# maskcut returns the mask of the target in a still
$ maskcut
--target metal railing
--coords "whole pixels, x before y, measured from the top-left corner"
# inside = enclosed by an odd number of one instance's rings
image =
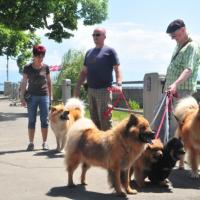
[[[123,86],[123,90],[125,95],[127,99],[135,100],[136,99],[132,96],[130,96],[131,90],[135,90],[138,89],[139,92],[140,90],[140,94],[137,94],[140,96],[140,100],[138,100],[139,104],[142,105],[143,96],[142,92],[144,84],[144,81],[124,81],[122,82]],[[14,106],[19,100],[19,84],[13,83],[11,83],[11,88],[10,92],[8,96],[13,103]],[[67,87],[69,90],[70,88],[70,94],[69,93],[67,98],[69,98],[69,96],[71,93],[72,96],[72,91],[75,85],[68,82],[64,82],[61,84],[53,84],[53,88],[56,87],[60,88],[61,92],[65,91]],[[130,111],[127,107],[126,109],[125,103],[124,106],[115,107],[114,110],[125,112],[130,112]],[[193,95],[198,99],[196,100],[200,100],[200,82],[198,79],[197,84],[199,89],[197,93]],[[53,99],[54,102],[58,103],[63,102],[64,97],[63,96],[59,99]],[[141,114],[143,113],[142,109],[138,110],[131,110],[131,113],[132,112]],[[164,85],[164,80],[161,80],[161,84]],[[113,95],[113,100],[115,99],[115,95]],[[144,106],[141,106],[141,107],[142,108]],[[136,91],[136,92],[134,91],[136,93],[138,92]],[[136,101],[137,103],[137,98]]]

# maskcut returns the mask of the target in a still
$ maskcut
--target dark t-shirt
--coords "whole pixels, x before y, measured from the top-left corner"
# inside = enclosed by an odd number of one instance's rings
[[[48,95],[48,88],[46,75],[50,73],[49,68],[47,65],[45,65],[40,69],[34,69],[32,66],[32,64],[29,64],[25,66],[23,72],[25,74],[27,74],[28,78],[28,90],[31,95],[39,96],[43,96]]]
[[[119,64],[119,60],[116,52],[114,49],[107,46],[102,47],[104,48],[93,48],[87,51],[84,62],[84,64],[87,68],[87,82],[89,87],[97,89],[102,88],[110,87],[112,85],[113,79],[112,73],[113,71],[113,66]]]

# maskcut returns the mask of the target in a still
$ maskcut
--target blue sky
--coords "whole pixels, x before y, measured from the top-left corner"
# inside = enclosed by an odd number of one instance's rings
[[[166,28],[171,21],[178,18],[182,18],[185,22],[187,29],[191,36],[200,41],[200,28],[198,20],[200,17],[199,7],[200,9],[200,0],[194,0],[190,1],[186,0],[167,0],[163,1],[159,0],[109,0],[109,13],[108,20],[99,25],[84,27],[80,21],[78,29],[74,34],[74,37],[68,40],[65,40],[60,44],[48,39],[43,36],[45,30],[40,30],[37,32],[42,38],[42,44],[47,47],[47,52],[44,62],[50,65],[61,64],[63,55],[70,49],[85,50],[94,46],[91,35],[94,28],[100,26],[106,28],[107,32],[106,44],[115,48],[119,56],[124,81],[142,80],[145,73],[156,72],[161,74],[165,74],[174,47],[176,43],[165,33]],[[9,67],[11,81],[20,81],[21,77],[17,74],[18,70],[15,61],[11,61]],[[0,82],[3,82],[6,78],[6,60],[2,56],[0,59]]]

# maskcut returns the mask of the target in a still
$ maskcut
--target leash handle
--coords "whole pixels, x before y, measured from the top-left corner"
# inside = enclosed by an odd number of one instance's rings
[[[121,98],[123,98],[127,107],[129,110],[130,112],[131,110],[131,109],[127,100],[123,92],[124,91],[122,91],[119,89],[115,87],[109,87],[106,89],[110,92],[111,92],[115,93],[120,94]]]
[[[156,139],[159,138],[160,132],[163,125],[164,119],[166,115],[167,112],[171,111],[172,104],[173,96],[170,92],[167,92],[166,100],[166,104],[164,112],[162,116],[160,124],[156,133],[155,139],[156,137]]]
[[[130,113],[131,111],[131,109],[127,100],[126,99],[125,95],[124,94],[121,90],[115,87],[108,87],[107,90],[109,92],[116,93],[114,94],[119,94],[118,98],[114,101],[113,106],[109,108],[103,113],[104,117],[105,117],[107,118],[110,114],[114,108],[115,107],[118,105],[119,101],[123,98],[127,107],[128,107]]]

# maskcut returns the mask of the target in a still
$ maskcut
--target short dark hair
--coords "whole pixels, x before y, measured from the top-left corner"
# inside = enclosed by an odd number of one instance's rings
[[[183,27],[185,27],[185,25],[184,21],[180,19],[177,19],[173,21],[168,25],[166,32],[166,33],[170,33],[169,34],[174,32],[179,29]]]
[[[33,54],[34,56],[43,55],[44,56],[46,52],[46,48],[44,46],[40,45],[34,45],[33,48]]]

